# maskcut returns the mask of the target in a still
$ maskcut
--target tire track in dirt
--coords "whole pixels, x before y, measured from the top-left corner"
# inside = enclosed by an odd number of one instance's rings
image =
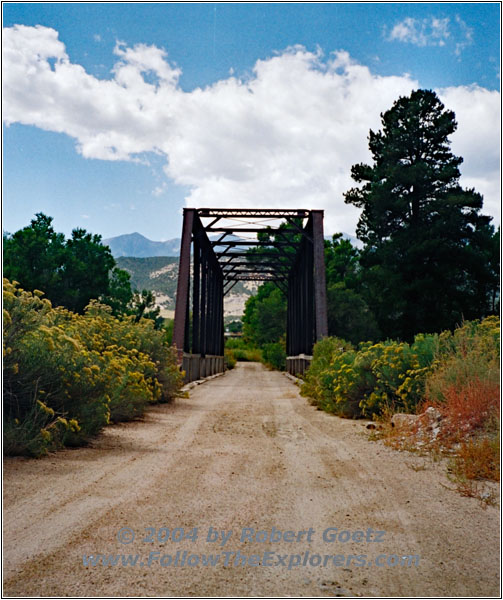
[[[110,427],[87,448],[63,451],[43,460],[5,459],[4,468],[4,593],[8,595],[90,596],[240,596],[369,596],[496,595],[498,590],[498,510],[492,506],[484,510],[477,501],[461,497],[443,487],[447,482],[442,465],[432,463],[417,472],[406,465],[425,461],[367,440],[361,423],[339,419],[316,410],[298,395],[297,387],[278,372],[269,372],[257,364],[238,363],[237,369],[192,390],[190,398],[181,398],[171,405],[154,407],[143,421]],[[292,568],[224,566],[209,567],[83,567],[82,554],[137,554],[146,558],[149,552],[173,553],[179,548],[195,554],[218,552],[218,548],[205,541],[208,526],[234,532],[225,549],[250,555],[272,550],[281,554],[366,554],[373,559],[379,554],[421,554],[419,567],[372,568],[353,565]],[[239,541],[241,528],[269,529],[273,526],[282,530],[316,530],[311,542],[265,544]],[[199,527],[199,540],[177,544],[145,543],[141,541],[148,527]],[[387,531],[383,544],[323,542],[321,533],[330,526],[354,531],[370,529]],[[131,545],[121,545],[116,538],[118,529],[129,525],[138,535]]]

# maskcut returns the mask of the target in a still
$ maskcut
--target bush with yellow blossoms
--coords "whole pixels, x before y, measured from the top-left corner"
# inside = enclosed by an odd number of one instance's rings
[[[360,343],[358,350],[346,341],[335,338],[326,338],[315,345],[312,363],[305,375],[301,390],[302,394],[309,397],[314,404],[327,411],[345,417],[372,417],[392,412],[414,412],[427,398],[442,402],[445,398],[442,391],[453,385],[460,386],[462,382],[489,379],[496,382],[499,375],[499,318],[489,317],[481,321],[466,322],[452,333],[447,331],[440,334],[418,334],[412,344],[397,341],[371,342]]]
[[[176,364],[176,355],[168,343],[165,332],[154,329],[152,321],[145,319],[135,322],[134,317],[113,317],[108,306],[92,301],[83,316],[59,307],[54,308],[41,292],[31,293],[23,290],[14,282],[4,281],[3,346],[4,360],[4,451],[9,454],[41,455],[63,445],[80,445],[109,423],[140,417],[148,404],[170,401],[182,386],[182,376]]]

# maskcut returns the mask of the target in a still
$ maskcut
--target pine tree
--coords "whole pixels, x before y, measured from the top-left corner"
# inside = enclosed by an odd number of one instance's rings
[[[357,235],[365,244],[361,259],[366,298],[376,317],[384,336],[411,339],[417,332],[431,332],[453,327],[465,318],[483,317],[488,310],[488,287],[480,284],[480,249],[490,247],[489,238],[495,234],[489,217],[481,215],[482,196],[473,190],[462,189],[459,183],[461,158],[451,154],[449,137],[457,128],[454,112],[446,109],[434,92],[426,90],[416,90],[408,97],[401,97],[382,117],[382,131],[369,133],[369,145],[374,165],[358,164],[351,168],[352,179],[363,186],[350,189],[345,195],[345,202],[363,209],[357,227]]]

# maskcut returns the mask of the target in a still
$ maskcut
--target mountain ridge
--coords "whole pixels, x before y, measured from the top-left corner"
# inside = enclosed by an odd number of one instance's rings
[[[131,257],[143,258],[165,256],[178,256],[180,249],[180,238],[175,238],[161,242],[150,240],[138,232],[134,232],[129,234],[124,234],[103,240],[103,244],[109,246],[112,254],[115,258],[130,256]]]
[[[102,240],[103,244],[109,247],[114,258],[127,257],[143,258],[160,257],[179,257],[181,240],[180,238],[175,238],[164,241],[155,241],[151,240],[137,232],[129,233]],[[350,240],[353,245],[360,247],[361,243],[353,236],[343,233],[343,237]],[[332,240],[332,235],[326,235],[325,240]]]

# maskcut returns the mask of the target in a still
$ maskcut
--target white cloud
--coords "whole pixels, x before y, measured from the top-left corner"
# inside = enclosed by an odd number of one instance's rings
[[[448,18],[442,18],[430,17],[422,19],[416,19],[408,17],[395,24],[389,33],[387,27],[384,28],[384,36],[387,41],[396,41],[404,43],[409,43],[421,47],[432,46],[445,47],[451,41],[451,48],[455,55],[459,57],[464,49],[473,43],[473,29],[468,26],[457,14],[453,22]]]
[[[420,20],[408,17],[402,21],[394,25],[387,39],[390,41],[398,41],[406,43],[410,43],[419,46],[444,46],[450,35],[449,28],[449,18],[440,19],[432,17]]]
[[[101,80],[88,74],[80,65],[72,64],[55,30],[43,27],[16,26],[4,29],[4,121],[28,124],[52,131],[64,132],[76,140],[77,149],[84,157],[107,160],[140,160],[143,153],[154,152],[166,158],[165,173],[172,181],[192,189],[187,199],[188,206],[301,207],[326,209],[326,230],[353,233],[359,210],[344,204],[342,194],[354,185],[350,177],[351,164],[370,160],[367,144],[368,130],[380,128],[379,113],[387,110],[400,95],[407,95],[419,85],[410,76],[378,77],[341,50],[324,59],[320,51],[312,53],[297,45],[267,60],[259,60],[247,80],[231,76],[203,89],[184,92],[178,85],[181,70],[170,63],[166,51],[143,43],[130,48],[119,42],[115,48],[118,60],[110,80]],[[444,102],[458,114],[459,130],[453,140],[453,150],[465,157],[463,175],[490,198],[488,205],[494,208],[499,199],[494,159],[500,151],[495,122],[499,115],[499,94],[478,88],[451,88],[442,91]]]
[[[461,182],[465,187],[474,188],[484,196],[484,213],[497,217],[499,223],[501,195],[500,182],[500,137],[501,127],[500,94],[496,91],[492,91],[476,86],[448,87],[438,91],[439,98],[447,107],[455,112],[458,125],[457,131],[451,137],[452,143],[451,148],[454,154],[463,157],[464,161],[460,167],[462,175]]]
[[[465,22],[457,15],[456,17],[456,21],[461,31],[461,36],[460,40],[456,44],[455,53],[458,57],[461,53],[465,48],[473,43],[473,29],[469,28]]]
[[[153,196],[158,197],[160,196],[165,192],[167,188],[167,184],[166,183],[162,183],[164,184],[157,186],[153,189],[152,194]]]

